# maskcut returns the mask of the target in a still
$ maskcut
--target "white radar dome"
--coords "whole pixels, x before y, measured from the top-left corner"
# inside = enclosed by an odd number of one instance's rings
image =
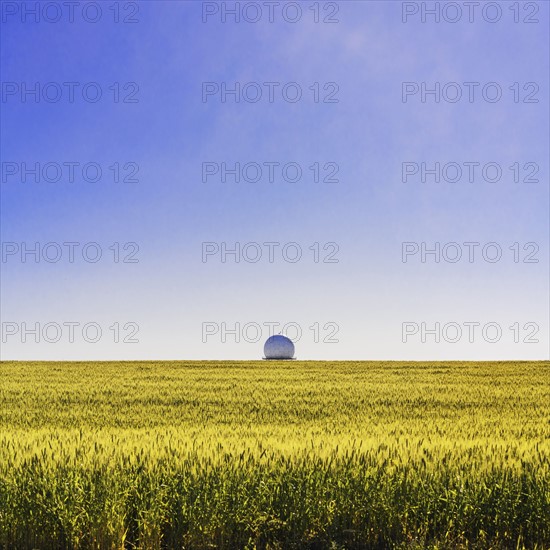
[[[293,342],[287,337],[283,335],[274,335],[267,339],[264,346],[264,354],[266,359],[293,359],[294,357],[295,348]]]

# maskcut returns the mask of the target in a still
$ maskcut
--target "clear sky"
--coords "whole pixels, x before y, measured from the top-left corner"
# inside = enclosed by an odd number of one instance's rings
[[[549,2],[440,3],[439,23],[430,12],[436,2],[360,1],[322,2],[246,2],[148,1],[80,3],[71,12],[64,2],[42,3],[36,16],[33,2],[3,2],[1,37],[2,120],[1,125],[2,359],[260,359],[265,338],[283,329],[296,343],[296,355],[302,359],[549,359]],[[239,162],[240,180],[232,172]],[[239,22],[231,11],[238,4]]]

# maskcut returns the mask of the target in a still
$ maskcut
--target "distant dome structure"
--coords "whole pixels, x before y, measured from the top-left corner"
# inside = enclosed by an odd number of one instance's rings
[[[280,334],[278,335],[274,335],[268,338],[264,346],[264,351],[265,359],[270,360],[287,360],[294,359],[295,348],[293,342],[286,336]]]

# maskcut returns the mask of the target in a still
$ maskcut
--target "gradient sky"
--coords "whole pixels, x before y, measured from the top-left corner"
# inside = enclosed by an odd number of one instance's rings
[[[2,359],[259,359],[269,330],[265,323],[298,323],[303,333],[295,348],[300,359],[549,359],[549,3],[536,2],[538,24],[522,22],[532,9],[520,2],[520,23],[514,22],[513,2],[498,2],[503,17],[496,23],[486,22],[479,8],[473,22],[422,21],[420,13],[403,22],[401,1],[362,1],[320,2],[321,17],[338,6],[337,23],[314,23],[313,2],[302,2],[303,17],[293,24],[284,20],[279,4],[270,23],[266,7],[258,23],[222,21],[220,12],[203,22],[204,3],[197,1],[138,2],[137,23],[115,23],[107,1],[99,22],[85,22],[79,5],[72,24],[65,11],[59,22],[37,21],[23,10],[35,2],[9,3],[18,13],[3,12],[1,41],[2,89],[18,91],[2,97],[1,149],[4,177],[1,182],[2,278]],[[484,181],[479,168],[474,181],[421,181],[419,175],[402,182],[402,163],[497,162],[504,170],[500,182]],[[204,163],[297,162],[304,171],[300,182],[285,181],[277,170],[275,181],[239,182],[214,176],[202,181]],[[8,171],[37,163],[99,163],[103,177],[97,182],[85,181],[77,168],[75,181],[36,181]],[[219,93],[202,100],[203,83],[278,82],[274,102],[221,101]],[[478,242],[474,261],[449,262],[421,261],[419,253],[402,262],[403,242],[434,244]],[[412,96],[402,102],[402,83],[480,82],[473,103],[467,100],[467,87],[459,103]],[[271,264],[265,253],[257,264],[213,255],[203,262],[203,243],[281,243]],[[74,262],[70,262],[66,246],[59,262],[21,260],[21,249],[35,244],[79,242]],[[77,81],[75,101],[70,104],[66,86],[59,102],[22,100],[21,87]],[[57,342],[21,336],[23,328],[77,322],[73,343],[65,326]],[[454,322],[464,329],[458,342],[421,337],[422,322],[428,330]],[[337,162],[339,182],[314,182],[309,165]],[[113,182],[113,163],[139,165],[138,182]],[[337,103],[314,102],[310,85],[338,84]],[[138,243],[137,263],[114,262],[111,246]],[[136,103],[113,102],[113,84],[137,83]],[[518,162],[522,181],[526,162],[538,165],[537,181],[515,183],[510,166]],[[296,264],[284,260],[279,250],[289,241],[301,245],[303,256]],[[497,82],[504,91],[500,102],[485,102],[480,89],[488,82]],[[89,82],[98,82],[104,95],[96,104],[83,100],[80,90]],[[95,264],[81,258],[84,243],[99,242],[104,256]],[[300,83],[303,99],[291,104],[279,92],[287,82]],[[491,241],[502,247],[502,259],[493,263],[484,260],[480,248]],[[98,343],[86,342],[81,329],[85,323],[97,323],[103,331]],[[480,330],[489,322],[503,329],[499,342],[487,342]],[[137,343],[114,342],[114,323],[120,323],[120,340],[138,326]],[[339,245],[335,263],[323,263],[325,242]],[[537,103],[524,103],[527,82],[538,84]],[[525,263],[525,243],[537,243],[536,263]],[[402,342],[403,322],[420,330]],[[229,331],[239,322],[240,342],[230,333],[223,338],[222,322]],[[313,262],[312,244],[320,242],[321,262]],[[471,343],[466,323],[480,323]],[[518,82],[521,100],[517,104],[509,87]],[[337,342],[322,342],[338,325]],[[536,342],[522,342],[537,326]],[[514,262],[513,243],[519,243],[520,261]],[[56,325],[51,325],[46,339],[55,340]],[[519,342],[514,342],[513,325],[519,328]],[[205,323],[216,333],[205,338]],[[320,327],[319,342],[311,328]]]

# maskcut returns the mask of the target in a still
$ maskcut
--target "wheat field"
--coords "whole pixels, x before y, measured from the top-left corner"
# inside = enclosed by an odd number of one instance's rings
[[[189,362],[0,362],[0,546],[5,549],[92,548],[286,549],[401,548],[550,548],[550,362]]]

